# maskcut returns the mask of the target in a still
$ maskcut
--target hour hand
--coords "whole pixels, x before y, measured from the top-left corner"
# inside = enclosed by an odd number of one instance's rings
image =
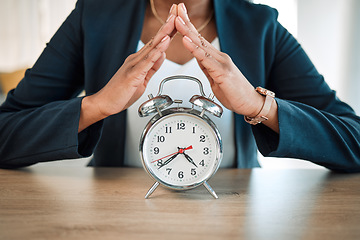
[[[163,163],[160,165],[158,169],[159,169],[171,162],[171,161],[177,157],[179,153],[176,153],[176,154],[169,158]]]
[[[196,167],[197,167],[197,166],[191,157],[185,153],[183,153],[186,159]]]

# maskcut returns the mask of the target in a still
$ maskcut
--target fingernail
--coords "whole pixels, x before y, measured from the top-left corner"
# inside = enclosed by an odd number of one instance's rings
[[[169,22],[174,16],[172,13],[167,19],[166,22]]]
[[[169,14],[173,12],[172,11],[175,6],[175,4],[173,4],[170,9]]]
[[[192,42],[192,41],[188,36],[184,36],[184,40],[185,39],[190,42]]]
[[[185,13],[187,13],[187,10],[184,3],[181,3],[181,7],[182,7]]]
[[[163,39],[160,41],[162,42],[166,41],[169,37],[167,34],[164,38],[163,36]]]
[[[179,15],[178,18],[183,25],[185,25],[185,22]]]

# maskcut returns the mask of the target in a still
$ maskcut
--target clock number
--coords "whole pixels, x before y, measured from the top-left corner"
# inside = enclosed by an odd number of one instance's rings
[[[162,160],[158,160],[157,162],[157,166],[160,167],[164,164],[163,163]]]
[[[183,171],[181,171],[178,173],[178,176],[181,180],[184,176]]]
[[[200,135],[200,142],[205,142],[205,135]]]
[[[166,170],[168,173],[169,176],[170,174],[170,173],[172,169],[173,168],[166,168]]]
[[[177,130],[185,130],[185,123],[184,123],[180,122],[182,123],[177,123]]]
[[[194,126],[193,128],[193,132],[195,135],[196,131],[196,128]]]
[[[165,127],[165,133],[172,133],[172,131],[171,127]]]
[[[164,142],[165,141],[165,137],[163,136],[157,136],[157,142]]]
[[[154,150],[154,154],[159,154],[159,147],[155,147]]]
[[[199,165],[204,166],[205,164],[204,165],[204,160],[201,160],[199,164]]]
[[[203,154],[206,155],[210,154],[209,153],[209,149],[210,148],[206,147],[205,146]]]
[[[196,170],[197,169],[193,168],[191,170],[191,175],[194,175],[192,176],[196,175]]]

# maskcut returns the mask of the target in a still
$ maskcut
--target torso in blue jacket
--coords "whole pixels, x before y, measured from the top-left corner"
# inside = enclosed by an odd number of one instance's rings
[[[112,116],[89,127],[78,134],[77,132],[82,98],[76,97],[83,88],[88,95],[97,92],[106,84],[128,56],[135,52],[141,33],[147,0],[128,1],[114,0],[103,1],[93,0],[80,0],[74,10],[51,40],[34,66],[26,72],[25,76],[16,89],[10,92],[6,101],[0,109],[0,167],[18,167],[30,165],[38,162],[94,155],[91,164],[95,166],[123,166],[124,144],[126,128],[126,111]],[[216,25],[221,50],[229,55],[237,66],[254,87],[261,86],[276,92],[280,133],[276,133],[261,124],[254,126],[245,123],[242,116],[234,114],[235,122],[236,163],[239,168],[250,168],[259,166],[257,159],[257,148],[264,156],[273,156],[306,159],[334,170],[345,171],[360,171],[360,120],[349,106],[339,100],[315,68],[299,44],[277,21],[277,11],[266,6],[257,5],[241,0],[214,0]]]

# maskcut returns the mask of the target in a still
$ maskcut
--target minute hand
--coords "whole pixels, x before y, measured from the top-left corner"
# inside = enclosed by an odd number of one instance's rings
[[[158,169],[159,169],[168,164],[169,163],[178,156],[179,152],[177,153],[171,157],[169,158],[161,165],[160,166]]]
[[[188,161],[194,165],[195,165],[196,168],[197,166],[191,157],[185,153],[183,153],[185,157]]]

